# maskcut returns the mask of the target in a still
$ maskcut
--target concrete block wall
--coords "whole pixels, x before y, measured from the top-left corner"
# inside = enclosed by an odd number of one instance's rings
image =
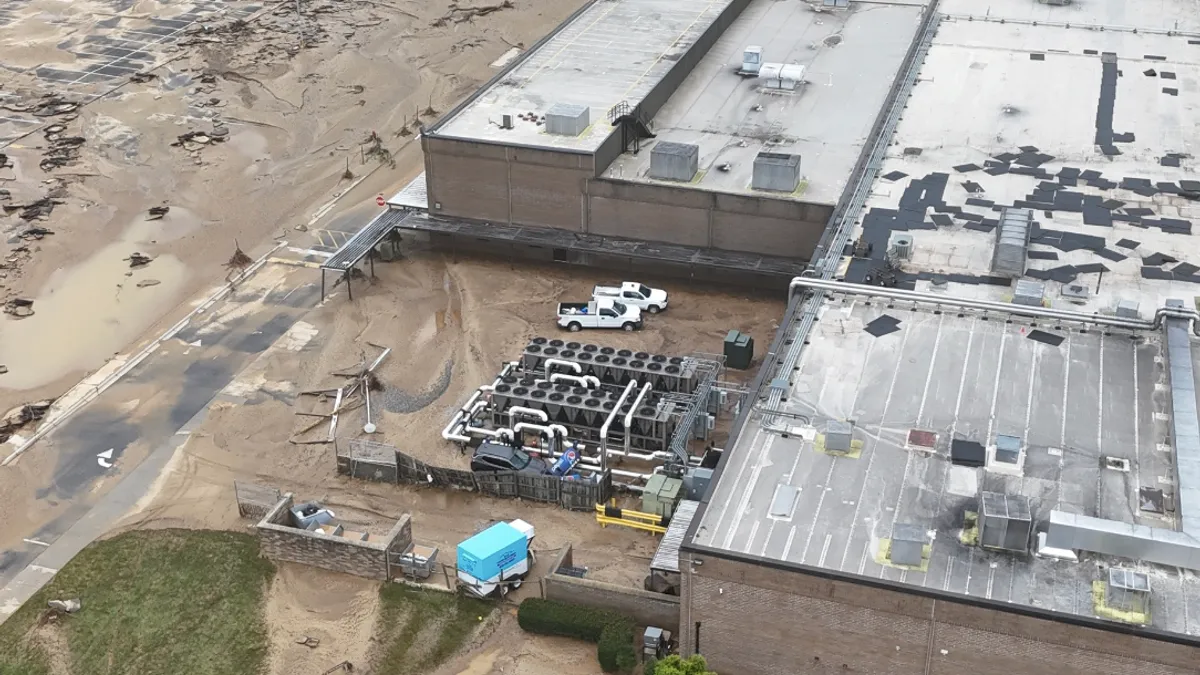
[[[390,552],[403,552],[412,541],[411,520],[408,514],[403,514],[387,535],[372,541],[363,542],[290,527],[291,517],[290,510],[294,502],[293,495],[288,493],[256,526],[263,555],[270,559],[304,564],[337,572],[384,581],[389,579],[387,559]]]
[[[617,612],[630,617],[642,625],[651,625],[675,631],[678,627],[680,600],[678,596],[670,596],[604,582],[578,578],[555,573],[560,567],[573,565],[572,546],[568,545],[552,565],[551,571],[543,580],[544,597],[557,601]]]
[[[797,673],[858,673],[908,675],[1143,675],[1180,675],[1197,672],[1200,661],[1200,641],[1191,644],[1099,622],[1063,621],[1003,606],[987,607],[746,561],[726,559],[684,551],[680,643],[685,654],[701,652],[715,671],[732,675],[791,675]]]
[[[583,231],[583,186],[586,179],[595,175],[594,156],[590,154],[543,150],[428,136],[422,136],[430,214],[445,217]]]

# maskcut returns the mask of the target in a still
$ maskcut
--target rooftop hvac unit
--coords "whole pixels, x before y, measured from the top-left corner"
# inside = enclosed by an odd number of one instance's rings
[[[697,145],[665,141],[659,141],[652,147],[649,174],[651,178],[662,180],[689,182],[693,179],[698,171],[698,161],[699,149]]]
[[[796,64],[764,63],[759,70],[759,77],[763,82],[763,88],[791,91],[796,89],[804,80],[805,66]]]
[[[917,525],[898,523],[894,525],[888,553],[888,558],[893,564],[909,566],[920,566],[924,559],[928,536],[925,529]]]
[[[776,153],[763,151],[757,154],[753,164],[751,189],[788,193],[794,192],[800,183],[801,175],[800,170],[801,156],[797,154]]]
[[[908,261],[912,259],[913,248],[914,244],[912,235],[907,233],[899,232],[893,232],[890,237],[888,249],[888,253],[892,260],[897,261]]]
[[[590,124],[589,106],[563,103],[557,103],[547,111],[545,121],[545,129],[548,134],[567,136],[580,136]]]
[[[983,548],[1020,553],[1027,553],[1032,533],[1032,517],[1028,498],[991,492],[983,492],[981,496],[980,533],[980,544]]]
[[[629,381],[650,382],[655,391],[690,393],[698,386],[699,364],[693,359],[684,357],[659,355],[559,340],[550,340],[539,337],[532,340],[526,347],[521,359],[522,367],[528,372],[544,372],[546,361],[553,358],[581,365],[581,375],[591,375],[600,379],[603,384],[624,387]]]
[[[852,446],[853,424],[849,422],[835,420],[831,420],[826,424],[825,443],[825,448],[828,451],[839,452],[849,452]]]
[[[1045,307],[1045,285],[1043,282],[1024,279],[1018,279],[1014,282],[1012,302],[1016,304],[1039,307]]]

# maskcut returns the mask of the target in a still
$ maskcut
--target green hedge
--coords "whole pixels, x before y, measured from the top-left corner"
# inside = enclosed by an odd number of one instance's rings
[[[638,661],[634,646],[636,623],[621,614],[538,598],[526,598],[518,607],[518,623],[523,630],[534,633],[575,638],[597,643],[597,655],[601,668],[606,672],[631,672],[636,666]]]

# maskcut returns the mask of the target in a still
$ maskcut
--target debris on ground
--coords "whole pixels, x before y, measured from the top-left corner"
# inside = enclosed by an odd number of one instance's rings
[[[195,151],[209,144],[223,142],[228,137],[228,131],[223,127],[219,127],[212,132],[198,131],[191,131],[178,136],[176,142],[171,143],[171,147],[181,147],[189,151]]]
[[[8,155],[4,153],[0,153],[0,169],[5,168],[10,168],[14,166],[11,159]]]
[[[243,273],[254,261],[240,248],[240,246],[235,239],[235,252],[225,264],[225,266],[229,271],[226,278],[226,283],[230,282],[232,278]]]
[[[330,413],[309,413],[296,411],[296,415],[319,418],[314,422],[295,433],[289,442],[295,445],[303,445],[333,443],[340,415],[366,406],[366,419],[363,429],[365,433],[375,433],[374,412],[379,404],[378,399],[372,404],[371,391],[385,391],[385,386],[373,372],[387,357],[392,349],[367,341],[369,346],[382,351],[369,363],[365,352],[360,352],[360,360],[356,365],[332,372],[332,376],[348,378],[352,381],[341,386],[300,392],[301,395],[317,396],[324,403],[331,395],[335,398]],[[330,425],[328,433],[315,440],[300,440],[300,437],[326,424]]]
[[[146,279],[137,282],[136,287],[140,288],[144,288],[159,285],[162,281],[155,279]]]
[[[157,75],[149,72],[139,72],[130,76],[130,81],[134,83],[145,83],[158,78]]]
[[[38,227],[31,227],[16,235],[21,239],[26,241],[35,240],[39,240],[48,235],[54,235],[53,231],[46,228]]]
[[[343,670],[346,672],[354,672],[354,667],[352,663],[348,661],[344,661],[323,672],[322,675],[330,675],[339,670]]]
[[[21,298],[14,298],[7,301],[3,308],[4,313],[12,316],[16,318],[24,318],[34,314],[33,305],[33,301]]]
[[[50,197],[46,197],[33,202],[21,204],[5,204],[2,208],[6,216],[19,210],[21,219],[28,222],[36,220],[44,220],[48,218],[56,206],[64,203],[63,201],[57,200]]]
[[[130,268],[138,268],[149,264],[152,260],[152,258],[138,252],[134,252],[130,257],[125,259],[130,262]]]
[[[78,159],[81,148],[87,141],[83,136],[63,136],[67,126],[63,124],[54,124],[47,127],[44,131],[44,136],[50,146],[43,152],[43,158],[39,166],[47,172],[57,168],[72,164]]]
[[[51,600],[47,603],[49,608],[58,610],[67,613],[75,613],[81,609],[81,601],[77,598],[65,600]]]
[[[395,160],[390,151],[383,147],[381,137],[373,130],[362,144],[366,146],[364,153],[364,159],[369,158],[376,159],[381,163],[388,164],[391,168],[395,168],[396,164]]]
[[[8,371],[8,367],[5,365],[0,365],[0,375],[6,374]]]
[[[460,7],[455,3],[451,3],[449,10],[446,14],[432,22],[432,27],[443,27],[450,23],[462,23],[470,21],[474,18],[484,16],[503,9],[512,9],[514,6],[510,0],[505,0],[499,4],[473,7]]]
[[[311,648],[315,648],[320,645],[320,640],[317,638],[309,636],[301,636],[295,639],[296,644],[302,645]]]
[[[43,419],[53,402],[53,398],[25,404],[11,410],[0,419],[0,443],[6,442],[14,434],[28,424]]]
[[[148,211],[148,215],[147,220],[157,220],[162,219],[170,210],[170,206],[161,206],[151,207]]]
[[[46,117],[64,115],[76,112],[81,104],[77,102],[70,101],[63,97],[53,94],[45,94],[38,101],[23,105],[7,104],[0,106],[3,109],[19,113],[29,113],[39,117]]]

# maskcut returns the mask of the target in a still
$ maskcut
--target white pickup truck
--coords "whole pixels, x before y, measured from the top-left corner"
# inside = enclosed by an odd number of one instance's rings
[[[625,281],[619,286],[595,286],[593,293],[593,299],[610,298],[615,299],[627,305],[633,305],[651,314],[655,314],[667,308],[668,304],[668,297],[666,291],[652,288],[636,282]]]
[[[584,303],[559,303],[557,325],[574,333],[584,328],[620,328],[629,332],[642,327],[641,311],[638,307],[624,304],[611,298],[600,298]]]

